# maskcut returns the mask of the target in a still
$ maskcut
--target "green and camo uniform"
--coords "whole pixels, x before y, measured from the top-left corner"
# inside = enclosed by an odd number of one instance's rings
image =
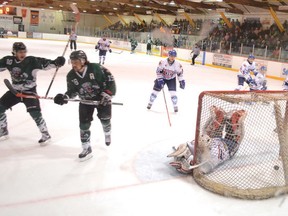
[[[37,88],[36,79],[36,75],[39,70],[48,70],[52,68],[56,68],[55,61],[43,58],[28,56],[22,61],[18,61],[15,56],[4,56],[0,61],[0,71],[3,71],[7,69],[10,73],[12,81],[12,85],[15,90],[28,94],[37,94],[36,86]],[[0,99],[0,136],[7,131],[7,119],[5,111],[22,101],[25,105],[27,110],[33,119],[36,123],[41,133],[48,133],[47,127],[45,121],[42,116],[41,111],[39,99],[29,98],[20,98],[15,96],[11,91],[7,91]]]
[[[78,73],[72,69],[67,75],[67,92],[65,93],[69,98],[73,98],[78,95],[80,99],[87,100],[100,101],[102,96],[101,95],[102,92],[106,92],[110,95],[114,96],[116,92],[116,86],[113,75],[111,73],[108,69],[98,64],[92,63],[88,63],[83,73]],[[98,113],[97,115],[100,120],[105,134],[110,134],[111,130],[111,102],[105,106],[101,105],[97,105],[86,104],[80,101],[79,106],[80,135],[83,149],[87,149],[90,145],[90,127],[93,120],[93,115],[95,107]]]

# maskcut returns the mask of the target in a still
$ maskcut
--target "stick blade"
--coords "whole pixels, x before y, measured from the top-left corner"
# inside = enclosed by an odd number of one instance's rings
[[[14,89],[12,85],[8,79],[4,79],[4,83],[9,90],[10,91],[15,95],[17,95],[18,92]]]

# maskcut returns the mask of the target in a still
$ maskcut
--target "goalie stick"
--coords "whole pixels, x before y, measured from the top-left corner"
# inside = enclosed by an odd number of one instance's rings
[[[33,94],[33,95],[23,93],[19,92],[13,88],[13,87],[8,79],[4,79],[4,82],[6,86],[16,97],[25,98],[43,99],[54,100],[54,97],[52,97],[40,96],[34,93]],[[65,99],[66,101],[79,102],[86,104],[93,105],[98,105],[101,103],[98,101],[87,100],[77,99]],[[123,105],[123,103],[113,102],[112,101],[112,105]]]

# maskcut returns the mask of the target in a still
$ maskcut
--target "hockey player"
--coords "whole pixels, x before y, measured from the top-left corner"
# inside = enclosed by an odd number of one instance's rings
[[[12,50],[12,56],[6,56],[0,59],[0,71],[5,71],[3,70],[8,69],[11,75],[12,83],[13,87],[18,91],[28,94],[37,94],[36,87],[36,72],[40,70],[49,70],[49,69],[63,66],[65,63],[65,57],[60,56],[53,60],[31,56],[26,56],[27,50],[25,44],[21,42],[14,42]],[[11,91],[7,91],[0,99],[0,136],[3,139],[7,138],[8,133],[7,124],[7,118],[5,112],[8,109],[12,107],[22,101],[26,107],[27,111],[31,116],[35,122],[39,129],[42,135],[41,139],[38,141],[41,145],[45,145],[49,141],[51,137],[49,133],[47,128],[46,123],[42,116],[39,99],[29,98],[20,98],[15,96]]]
[[[147,43],[146,49],[146,53],[147,55],[151,55],[152,54],[151,50],[152,46],[152,40],[149,36]]]
[[[198,143],[199,151],[196,151],[201,155],[198,155],[201,162],[200,164],[193,166],[192,165],[194,153],[194,141],[185,143],[180,145],[172,154],[168,155],[168,157],[173,157],[174,161],[169,164],[176,168],[179,172],[184,173],[191,173],[193,169],[199,166],[203,173],[208,173],[221,164],[230,159],[235,155],[238,150],[244,136],[244,121],[246,117],[247,113],[245,110],[233,110],[226,113],[221,107],[211,106],[210,111],[211,114],[209,118],[203,128],[202,134],[200,138]]]
[[[200,52],[200,48],[197,43],[196,45],[195,43],[195,45],[192,50],[190,54],[191,56],[193,52],[192,61],[191,65],[195,65],[195,59],[199,56]]]
[[[96,50],[99,50],[99,64],[101,64],[101,60],[102,60],[102,64],[106,63],[105,62],[107,50],[108,51],[111,53],[112,51],[110,48],[110,42],[111,41],[107,40],[106,36],[103,36],[98,42],[96,46],[95,47]]]
[[[267,82],[265,76],[265,72],[264,70],[260,70],[255,76],[255,77],[251,83],[250,81],[250,90],[260,90],[262,91],[267,90]]]
[[[136,39],[130,39],[131,47],[131,54],[135,53],[135,50],[138,45],[138,43]]]
[[[152,92],[150,96],[150,100],[148,104],[147,109],[151,109],[152,105],[158,94],[164,86],[166,84],[170,93],[172,102],[174,107],[174,112],[178,112],[177,100],[178,100],[177,96],[176,95],[176,74],[177,76],[180,84],[180,88],[183,89],[185,88],[185,81],[183,77],[183,70],[182,66],[179,62],[175,60],[177,53],[175,50],[170,50],[168,53],[168,58],[160,61],[157,70],[156,69],[157,78],[154,82],[153,92]]]
[[[238,85],[236,89],[234,90],[239,90],[243,89],[244,85],[244,82],[246,82],[249,86],[254,84],[250,82],[254,79],[251,78],[250,72],[253,72],[255,76],[256,76],[258,72],[256,69],[256,63],[254,62],[255,58],[253,54],[252,56],[250,53],[247,60],[243,62],[241,66],[237,76],[238,80]]]
[[[57,94],[54,99],[54,103],[61,105],[66,104],[68,98],[73,98],[77,96],[84,100],[98,101],[101,103],[96,106],[86,102],[79,102],[80,137],[82,144],[83,151],[79,155],[79,159],[82,161],[86,160],[92,157],[92,149],[90,145],[90,128],[93,117],[94,110],[97,109],[98,114],[97,115],[102,125],[105,135],[105,142],[108,147],[111,141],[111,101],[112,97],[116,92],[116,85],[113,76],[108,69],[98,64],[88,62],[86,55],[82,50],[71,52],[70,58],[72,66],[72,70],[67,75],[67,90],[65,94]]]
[[[70,48],[72,52],[73,48],[74,48],[75,51],[77,48],[77,43],[76,45],[77,38],[77,34],[73,31],[72,31],[69,38],[70,40]]]

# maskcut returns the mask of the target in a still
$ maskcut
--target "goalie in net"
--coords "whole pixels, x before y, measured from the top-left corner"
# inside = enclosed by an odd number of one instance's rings
[[[198,167],[200,166],[202,173],[208,173],[213,171],[213,169],[226,161],[233,158],[239,148],[239,147],[244,136],[244,121],[247,114],[245,110],[233,110],[229,112],[225,112],[221,107],[211,106],[210,109],[210,116],[206,122],[202,135],[199,141],[199,155],[201,163],[195,165],[193,164],[194,158],[194,141],[179,145],[178,149],[174,148],[174,152],[168,155],[168,157],[173,157],[174,160],[170,163],[171,166],[176,168],[179,172],[187,174],[192,172],[194,168]]]

